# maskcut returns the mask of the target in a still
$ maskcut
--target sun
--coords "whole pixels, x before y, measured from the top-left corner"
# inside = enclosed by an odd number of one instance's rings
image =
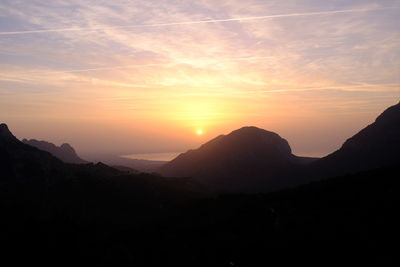
[[[196,133],[199,135],[202,135],[203,134],[203,130],[199,129],[199,131],[198,129]]]

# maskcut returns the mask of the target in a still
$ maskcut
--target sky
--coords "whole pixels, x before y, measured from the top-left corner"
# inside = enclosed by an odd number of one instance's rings
[[[100,0],[1,0],[0,5],[0,121],[7,123],[17,138],[32,138],[49,141],[58,145],[65,142],[72,144],[82,155],[107,153],[120,154],[178,152],[193,148],[221,134],[226,134],[240,127],[253,125],[277,133],[289,142],[294,153],[299,155],[320,156],[333,152],[348,138],[373,121],[384,109],[400,101],[400,0],[338,0],[334,1],[306,0],[221,0],[181,1],[123,0],[108,1]]]

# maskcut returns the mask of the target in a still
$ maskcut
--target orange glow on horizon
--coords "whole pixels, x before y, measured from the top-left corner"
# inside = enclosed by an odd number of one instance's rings
[[[328,5],[323,1],[276,1],[275,5],[268,1],[256,0],[243,4],[238,1],[197,1],[195,7],[182,1],[135,1],[134,6],[119,0],[112,4],[91,5],[90,0],[60,8],[57,4],[40,8],[40,30],[36,30],[38,9],[32,1],[11,1],[3,5],[5,9],[4,19],[16,27],[1,34],[2,48],[0,55],[0,106],[1,122],[7,123],[20,138],[33,138],[60,143],[68,142],[83,153],[100,153],[126,154],[146,152],[183,151],[244,126],[254,126],[275,132],[287,139],[295,152],[316,156],[336,150],[347,136],[351,136],[388,106],[395,104],[400,97],[398,73],[398,29],[390,26],[398,20],[397,10],[376,8],[376,1],[368,1],[353,12],[354,2],[341,5]],[[74,21],[74,29],[64,29],[61,24],[54,24],[53,13],[62,22]],[[278,14],[276,18],[240,21],[241,16],[258,18]],[[198,21],[205,18],[235,18],[216,22]],[[33,30],[17,32],[19,23]],[[329,16],[316,15],[330,9]],[[124,10],[124,16],[118,14],[116,10]],[[333,11],[340,6],[345,12]],[[359,12],[363,7],[370,12]]]

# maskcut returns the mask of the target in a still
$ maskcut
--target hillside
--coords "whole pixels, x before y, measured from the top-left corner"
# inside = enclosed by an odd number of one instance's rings
[[[2,179],[0,183],[0,207],[2,211],[2,225],[0,232],[5,247],[2,251],[3,259],[10,259],[17,265],[25,265],[32,262],[41,262],[41,266],[70,266],[75,263],[93,266],[237,266],[293,265],[337,266],[345,262],[350,265],[379,266],[393,263],[396,255],[393,247],[395,226],[394,219],[398,205],[395,200],[399,192],[398,179],[400,172],[400,164],[330,179],[268,194],[205,195],[187,189],[197,185],[184,178],[165,178],[147,174],[129,175],[103,164],[65,164],[48,153],[24,144],[14,137],[4,123],[0,127],[0,172]],[[272,153],[280,155],[275,162],[297,162],[296,157],[291,154],[286,142],[276,135],[267,133],[272,139],[265,140],[266,146],[277,149]],[[251,143],[243,143],[243,147],[248,147]]]
[[[315,176],[332,176],[351,172],[355,172],[388,165],[400,162],[400,103],[386,109],[383,113],[378,116],[374,122],[363,129],[344,143],[340,149],[321,159],[315,162],[311,166],[311,174]]]
[[[26,140],[28,139],[23,139],[22,141],[23,143],[37,148],[41,150],[46,151],[50,153],[54,156],[66,163],[84,164],[88,162],[80,158],[73,147],[70,145],[66,143],[62,144],[61,146],[57,146],[52,143],[45,141],[39,141],[34,139]]]
[[[206,184],[209,188],[218,192],[265,192],[306,183],[311,181],[400,163],[400,103],[385,110],[374,122],[346,141],[340,149],[325,157],[320,159],[298,157],[292,154],[288,142],[275,133],[254,127],[244,127],[226,135],[221,135],[198,148],[182,154],[157,170],[164,176],[191,177],[202,183]]]
[[[291,149],[287,141],[279,136],[278,134],[255,127],[244,127],[236,130],[227,135],[221,135],[206,143],[197,149],[186,152],[161,167],[158,171],[164,176],[187,177],[192,177],[201,182],[219,190],[226,191],[254,191],[284,187],[287,183],[286,178],[303,168],[304,164],[315,159],[309,159],[295,156],[291,153]]]
[[[28,145],[22,143],[11,133],[6,124],[0,124],[0,181],[15,180],[33,180],[37,179],[42,180],[55,176],[57,179],[59,176],[59,172],[63,167],[63,163],[49,153]]]

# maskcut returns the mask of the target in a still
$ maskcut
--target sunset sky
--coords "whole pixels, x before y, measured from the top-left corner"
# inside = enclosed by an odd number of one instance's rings
[[[111,1],[93,0],[48,1],[30,0],[1,0],[0,5],[0,122],[6,122],[18,138],[35,138],[60,144],[68,141],[83,155],[98,153],[115,153],[178,152],[197,147],[205,141],[243,126],[251,125],[276,132],[289,141],[294,154],[320,156],[334,151],[349,137],[374,120],[384,109],[400,101],[400,0],[341,0],[333,1],[309,0],[222,0],[182,1],[120,0]]]

